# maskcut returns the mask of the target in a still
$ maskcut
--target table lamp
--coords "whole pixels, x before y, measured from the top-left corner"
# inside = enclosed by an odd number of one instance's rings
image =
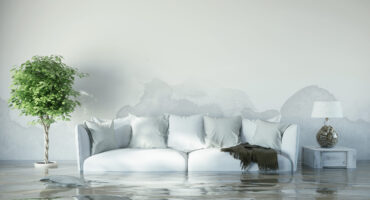
[[[313,108],[311,116],[313,118],[325,118],[324,125],[318,132],[316,136],[317,141],[320,146],[324,148],[331,148],[335,146],[338,141],[338,135],[332,126],[328,125],[328,122],[329,118],[342,118],[343,116],[341,104],[339,101],[317,101],[313,103]]]

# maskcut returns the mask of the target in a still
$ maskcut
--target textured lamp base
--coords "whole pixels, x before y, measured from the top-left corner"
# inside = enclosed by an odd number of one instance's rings
[[[337,144],[338,140],[338,135],[332,126],[324,125],[318,132],[316,136],[317,141],[321,148],[331,148],[335,146]]]

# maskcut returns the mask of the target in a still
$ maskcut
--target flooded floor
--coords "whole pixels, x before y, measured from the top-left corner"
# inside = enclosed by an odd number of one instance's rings
[[[68,187],[38,181],[44,176],[64,175],[80,177],[75,163],[67,162],[59,163],[59,168],[46,170],[34,169],[31,162],[0,162],[0,199],[124,199],[128,200],[143,199],[247,199],[370,199],[370,162],[358,162],[356,170],[342,169],[326,169],[316,170],[304,167],[300,168],[295,174],[262,174],[250,173],[246,174],[231,172],[171,173],[118,173],[114,172],[95,174],[87,174],[83,176],[86,186]]]

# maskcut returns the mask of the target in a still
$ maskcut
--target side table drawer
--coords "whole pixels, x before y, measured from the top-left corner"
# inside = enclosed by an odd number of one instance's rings
[[[343,151],[332,152],[328,151],[325,151],[321,152],[321,159],[322,167],[346,167],[347,165],[347,152]]]

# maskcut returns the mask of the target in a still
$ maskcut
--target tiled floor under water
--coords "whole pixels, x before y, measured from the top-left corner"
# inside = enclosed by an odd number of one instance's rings
[[[58,168],[45,171],[33,168],[32,163],[28,162],[0,162],[0,199],[124,199],[128,200],[143,199],[239,199],[362,199],[370,199],[370,162],[358,162],[357,169],[352,170],[342,169],[324,169],[318,170],[302,167],[293,175],[289,173],[281,174],[266,174],[227,172],[171,173],[120,173],[114,172],[95,174],[85,174],[83,177],[88,184],[80,187],[64,187],[38,181],[46,175],[65,175],[81,177],[77,172],[75,163],[67,162],[60,163]]]

